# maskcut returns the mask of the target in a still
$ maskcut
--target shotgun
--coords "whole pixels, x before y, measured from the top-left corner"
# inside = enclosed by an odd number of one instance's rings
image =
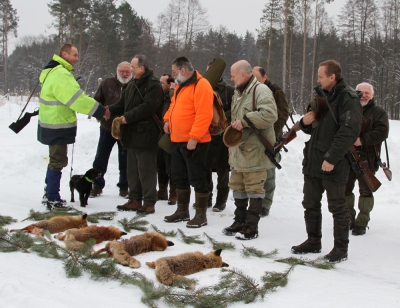
[[[296,132],[300,130],[299,122],[296,122],[291,129],[287,132],[278,137],[278,140],[275,146],[274,147],[274,153],[277,154],[284,146],[297,137],[297,136]]]
[[[371,190],[373,192],[374,192],[381,186],[380,182],[370,170],[368,167],[368,162],[366,161],[362,161],[354,145],[353,144],[350,148],[351,156],[355,163],[359,172],[357,173],[362,174],[362,175],[368,186]]]

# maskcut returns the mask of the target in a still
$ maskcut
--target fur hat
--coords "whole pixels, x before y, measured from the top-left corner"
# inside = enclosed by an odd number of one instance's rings
[[[238,146],[244,142],[242,139],[243,135],[243,132],[238,130],[237,130],[230,125],[226,128],[226,129],[223,135],[223,140],[224,144],[228,147],[234,147]]]
[[[314,111],[315,115],[315,120],[312,124],[313,129],[314,128],[317,127],[318,123],[319,120],[324,116],[328,109],[327,103],[326,103],[325,99],[318,97],[316,97],[309,102],[307,108],[307,112],[312,111]]]
[[[121,140],[123,131],[123,127],[121,124],[121,122],[120,117],[117,117],[113,120],[111,130],[111,134],[115,139],[120,140]]]

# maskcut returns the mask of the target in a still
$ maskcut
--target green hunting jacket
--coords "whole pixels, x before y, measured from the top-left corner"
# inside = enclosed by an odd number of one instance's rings
[[[300,121],[300,128],[307,134],[311,135],[310,139],[305,143],[303,165],[303,174],[310,177],[329,178],[337,182],[346,183],[348,176],[350,165],[345,155],[356,140],[360,133],[362,118],[362,113],[360,101],[355,90],[348,86],[342,79],[334,86],[330,92],[324,91],[333,113],[328,110],[322,118],[318,121],[318,125],[313,129],[312,125],[305,126],[302,118]],[[334,165],[334,169],[328,173],[321,170],[322,165],[324,160]],[[343,100],[340,115],[338,109],[339,97],[344,90],[346,93]],[[335,118],[339,125],[336,125]]]
[[[268,141],[273,146],[276,140],[273,126],[277,119],[277,111],[275,102],[271,90],[265,85],[258,82],[253,76],[252,79],[242,93],[236,88],[232,101],[231,114],[231,121],[241,120],[243,127],[243,143],[236,147],[230,148],[229,155],[229,164],[233,170],[240,172],[251,172],[265,170],[275,167],[268,157],[265,153],[265,149],[263,145],[244,119],[244,114],[248,118]],[[253,112],[253,95],[254,87],[258,84],[255,94],[255,100],[256,110]]]
[[[154,113],[161,121],[164,99],[164,93],[160,82],[154,75],[152,70],[147,69],[143,75],[138,79],[134,79],[130,81],[125,91],[123,92],[120,100],[109,108],[112,116],[124,116],[127,122],[127,125],[121,125],[123,130],[122,135],[121,142],[124,147],[129,149],[136,148],[158,149],[158,141],[161,136],[161,131],[153,117]]]

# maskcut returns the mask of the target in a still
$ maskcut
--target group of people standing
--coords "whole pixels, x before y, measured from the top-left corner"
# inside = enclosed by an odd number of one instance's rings
[[[149,214],[154,213],[157,200],[167,200],[170,205],[176,204],[176,211],[163,219],[169,223],[186,221],[186,227],[197,228],[207,225],[207,209],[211,207],[216,212],[225,210],[229,191],[232,190],[235,207],[233,224],[222,229],[223,234],[246,240],[257,238],[259,218],[269,215],[275,188],[275,165],[265,153],[265,148],[250,126],[252,124],[270,144],[274,145],[289,116],[289,108],[283,92],[278,86],[270,82],[263,67],[253,67],[242,59],[231,66],[230,73],[234,87],[220,79],[214,89],[186,57],[178,57],[172,63],[172,73],[156,78],[144,55],[135,55],[131,62],[123,62],[118,65],[115,77],[104,79],[93,98],[88,97],[80,88],[70,71],[78,60],[78,51],[73,44],[65,44],[44,69],[40,78],[42,85],[38,130],[38,141],[49,146],[50,163],[47,170],[45,195],[48,207],[64,207],[66,203],[59,195],[61,171],[67,164],[67,144],[75,143],[76,129],[76,112],[89,114],[101,121],[99,142],[93,165],[103,175],[94,181],[91,197],[100,196],[105,185],[104,177],[113,146],[117,142],[120,175],[118,185],[120,195],[129,199],[125,204],[116,206],[118,210]],[[356,92],[343,81],[339,63],[330,60],[320,63],[317,80],[322,89],[326,108],[311,108],[299,122],[300,129],[311,136],[304,149],[303,171],[304,177],[304,216],[308,238],[305,242],[291,248],[294,254],[321,252],[321,201],[323,192],[327,191],[328,207],[334,218],[334,248],[325,258],[334,263],[347,259],[349,228],[355,236],[364,234],[374,202],[372,193],[361,176],[350,169],[346,154],[351,145],[355,145],[362,158],[368,160],[371,171],[376,172],[381,143],[388,137],[388,118],[386,112],[373,102],[373,86],[365,82],[356,87],[363,93],[361,102]],[[211,136],[209,129],[213,114],[214,91],[220,96],[231,130],[241,132],[241,141],[233,146],[224,144],[223,135]],[[123,131],[122,138],[118,141],[111,136],[111,122],[118,116]],[[172,144],[170,154],[157,147],[161,134],[169,134]],[[356,219],[354,188],[357,179],[360,187],[359,214]],[[189,211],[191,187],[194,187],[196,215],[191,219]],[[213,171],[217,173],[217,196],[213,206]]]

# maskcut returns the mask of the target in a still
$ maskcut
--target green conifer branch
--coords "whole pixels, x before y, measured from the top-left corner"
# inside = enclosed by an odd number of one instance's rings
[[[233,250],[235,249],[235,245],[233,243],[229,242],[219,242],[212,238],[206,233],[204,231],[204,234],[209,241],[213,246],[214,251],[215,250],[219,249],[226,250]]]
[[[242,257],[246,258],[252,256],[254,256],[260,258],[270,258],[274,256],[278,253],[278,250],[276,249],[266,253],[253,247],[247,247],[242,244],[243,248],[241,251],[241,253]]]
[[[27,249],[31,247],[33,243],[33,239],[28,235],[24,232],[20,231],[10,234],[8,231],[8,229],[0,228],[0,252],[12,252],[20,250],[22,250],[27,253],[31,252]]]
[[[284,259],[274,260],[277,262],[285,263],[293,265],[300,265],[309,266],[321,269],[327,269],[327,270],[335,268],[335,264],[327,261],[327,260],[322,257],[312,260],[305,258],[300,258],[290,257]]]
[[[185,235],[183,231],[182,230],[178,228],[178,232],[179,232],[183,240],[186,244],[193,244],[193,243],[198,244],[202,244],[206,243],[204,241],[199,239],[200,235],[190,236]]]
[[[123,218],[122,220],[118,220],[118,223],[122,225],[122,226],[126,232],[130,232],[133,229],[141,231],[146,231],[149,229],[146,227],[144,227],[150,223],[146,220],[142,220],[140,219],[146,216],[144,215],[138,215],[137,213],[137,215],[132,218],[129,222],[127,218]]]
[[[51,211],[47,211],[43,212],[35,211],[31,209],[28,217],[21,221],[30,220],[36,220],[34,221],[47,220],[56,216],[82,216],[86,213],[72,207],[72,208],[63,209],[55,208]],[[92,223],[97,223],[101,220],[113,220],[117,214],[116,212],[109,211],[111,212],[98,212],[92,213],[87,215],[87,220]]]
[[[171,231],[165,232],[167,231],[162,231],[158,228],[155,225],[151,224],[151,227],[157,232],[161,234],[166,237],[176,237],[177,233],[177,232],[173,230]]]
[[[17,222],[17,220],[9,216],[4,216],[0,215],[0,228],[4,226],[13,222]]]

